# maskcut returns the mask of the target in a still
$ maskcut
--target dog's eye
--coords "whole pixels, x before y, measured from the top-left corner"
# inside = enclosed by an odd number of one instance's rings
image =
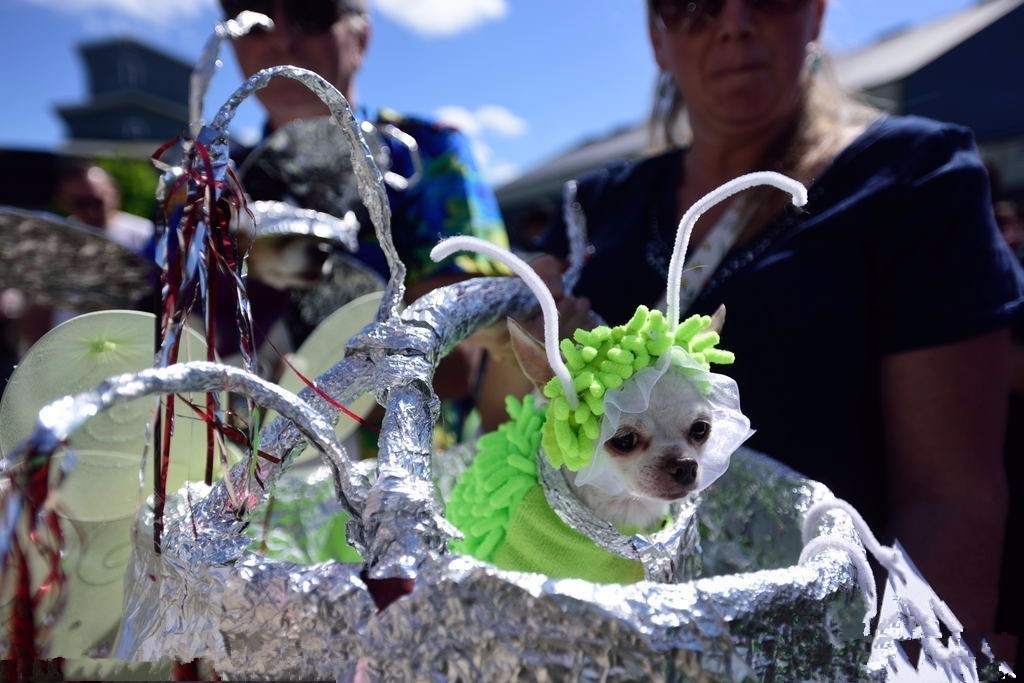
[[[691,426],[689,433],[689,439],[696,443],[702,443],[707,439],[710,433],[711,427],[709,422],[702,420],[696,420]]]
[[[638,445],[639,439],[638,435],[632,431],[624,431],[610,438],[607,443],[616,450],[622,452],[627,452],[632,450]]]

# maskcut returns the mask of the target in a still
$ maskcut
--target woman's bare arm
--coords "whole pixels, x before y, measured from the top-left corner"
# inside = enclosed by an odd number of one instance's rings
[[[890,355],[882,361],[882,389],[893,526],[890,530],[903,545],[927,580],[962,622],[970,645],[976,647],[980,637],[993,631],[1008,494],[1003,448],[1007,412],[1011,338],[1005,329],[960,342]]]

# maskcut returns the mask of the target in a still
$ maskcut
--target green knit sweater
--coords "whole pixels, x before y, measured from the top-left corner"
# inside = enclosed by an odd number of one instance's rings
[[[464,540],[453,544],[453,549],[504,569],[542,573],[554,578],[578,578],[601,583],[631,583],[644,579],[643,565],[603,550],[583,534],[566,525],[549,506],[538,477],[536,461],[545,415],[544,409],[536,407],[532,396],[526,396],[521,403],[512,397],[506,398],[506,406],[511,419],[493,432],[482,437],[478,443],[478,454],[469,468],[460,476],[447,504],[447,517],[465,536]]]

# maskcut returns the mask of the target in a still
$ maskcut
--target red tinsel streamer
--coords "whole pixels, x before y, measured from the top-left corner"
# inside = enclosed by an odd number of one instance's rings
[[[47,601],[47,612],[57,613],[62,605],[66,578],[61,565],[62,532],[57,514],[46,506],[50,491],[51,454],[32,450],[26,453],[20,465],[6,475],[12,489],[21,495],[24,507],[20,517],[27,522],[27,537],[41,557],[44,576],[37,588],[33,589],[32,571],[21,535],[14,533],[8,557],[4,557],[0,571],[0,586],[7,584],[13,572],[13,596],[8,626],[10,650],[4,654],[4,676],[20,680],[33,680],[39,672],[40,664],[38,643],[48,630],[46,626],[40,627],[36,621],[36,613]]]
[[[360,425],[370,430],[379,435],[380,431],[376,427],[362,419],[360,416],[353,412],[321,389],[314,381],[309,379],[294,366],[288,359],[286,355],[281,353],[267,335],[267,342],[287,367],[299,377],[302,382],[312,389],[324,400]]]
[[[208,360],[214,360],[217,343],[217,317],[216,298],[220,278],[225,276],[231,281],[240,338],[240,346],[246,368],[255,372],[253,337],[237,245],[229,229],[231,207],[237,210],[245,205],[233,175],[229,174],[227,183],[217,181],[209,151],[199,142],[191,140],[183,142],[188,149],[184,172],[169,184],[164,201],[165,259],[162,278],[162,308],[157,346],[164,351],[160,362],[169,364],[177,361],[181,334],[192,304],[191,292],[197,292],[203,302]],[[154,550],[160,552],[174,412],[174,397],[168,397],[156,423],[155,431],[160,437],[154,441]],[[207,484],[212,483],[218,397],[208,392],[205,403],[204,421],[207,425],[207,453],[204,477]],[[177,140],[162,147],[153,157],[157,160]],[[186,272],[194,264],[203,272]],[[162,349],[168,338],[171,346]]]
[[[210,414],[205,410],[183,397],[178,397],[188,406],[203,420],[217,432],[232,442],[240,444],[246,449],[255,452],[256,455],[276,464],[280,462],[280,459],[261,450],[253,449],[252,441],[247,433],[229,424],[225,423],[214,415]]]
[[[14,661],[20,672],[31,671],[32,662],[38,658],[34,612],[34,600],[32,596],[30,567],[27,558],[17,542],[12,549],[13,563],[15,570],[15,582],[14,599],[11,610],[10,635],[10,650],[5,657]]]

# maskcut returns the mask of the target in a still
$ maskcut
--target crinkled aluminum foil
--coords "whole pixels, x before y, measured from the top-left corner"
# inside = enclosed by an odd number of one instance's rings
[[[690,496],[672,506],[673,524],[655,534],[623,536],[612,525],[596,516],[571,490],[562,472],[552,467],[546,456],[536,457],[539,473],[548,502],[562,521],[585,534],[603,549],[629,559],[637,560],[644,565],[646,580],[670,583],[676,583],[697,577],[700,559],[699,538],[697,527],[697,512],[700,502],[700,496]]]
[[[84,311],[114,308],[132,308],[153,290],[155,279],[156,266],[107,237],[102,231],[50,214],[0,206],[0,289],[17,288],[33,303],[46,306],[63,307]]]
[[[52,453],[62,445],[73,431],[99,412],[143,396],[176,393],[229,391],[249,397],[260,405],[278,412],[306,439],[320,449],[333,469],[339,501],[357,520],[363,513],[367,483],[360,479],[342,446],[337,443],[333,428],[326,418],[290,393],[241,369],[208,362],[190,362],[121,375],[105,381],[93,390],[54,401],[40,410],[37,426],[32,435],[9,453],[0,472],[17,467],[26,452]],[[253,491],[253,480],[245,464],[231,472],[239,475],[225,492],[223,515],[231,519],[240,514],[262,496],[262,491]],[[7,505],[1,518],[4,528],[17,522],[17,512],[21,506],[21,493],[4,491]],[[206,538],[195,538],[200,526],[195,526],[174,540],[185,549],[204,545]],[[210,538],[238,545],[238,541],[223,534],[224,528],[210,528]],[[0,545],[7,542],[9,534],[0,534]],[[72,466],[73,458],[65,459],[65,467]],[[273,477],[261,480],[272,483]],[[0,555],[7,555],[5,546]],[[269,470],[275,476],[278,470]]]
[[[224,40],[238,38],[247,34],[255,28],[272,29],[274,23],[265,15],[250,11],[243,11],[238,16],[216,24],[190,76],[189,97],[189,120],[193,127],[192,134],[197,135],[201,126],[203,104],[210,82],[221,64],[219,57],[221,46]]]
[[[406,311],[405,324],[372,324],[351,344],[345,362],[353,370],[333,379],[346,386],[372,368],[395,422],[385,424],[378,475],[362,511],[365,556],[390,571],[415,569],[416,590],[378,615],[359,576],[364,567],[331,562],[308,566],[271,561],[247,550],[250,541],[238,533],[240,506],[229,506],[225,486],[193,487],[169,511],[167,541],[159,558],[144,541],[135,543],[124,623],[115,655],[133,661],[204,657],[226,678],[348,678],[359,668],[385,680],[421,676],[437,678],[520,676],[527,679],[611,677],[622,680],[703,676],[728,680],[766,673],[830,678],[859,665],[866,648],[839,651],[837,635],[844,621],[833,616],[858,612],[851,567],[842,553],[828,552],[802,567],[792,566],[799,553],[801,512],[827,491],[754,454],[736,454],[732,470],[706,492],[700,519],[705,530],[705,568],[746,571],[672,585],[647,582],[625,587],[499,571],[467,558],[447,556],[430,537],[448,532],[434,517],[434,494],[426,484],[425,435],[434,418],[428,380],[436,360],[432,352],[458,341],[444,330],[469,331],[475,323],[486,323],[529,302],[525,290],[516,280],[472,280],[456,288],[464,297],[442,290]],[[227,382],[219,366],[193,364],[117,379],[118,394],[225,388],[252,395],[300,422],[311,420],[284,395],[248,381]],[[266,428],[262,444],[270,453],[287,453],[305,437],[283,418]],[[79,409],[53,408],[54,415],[86,413],[99,408],[95,398]],[[829,517],[822,521],[823,533],[849,533],[849,528]],[[467,315],[466,294],[476,288],[482,307]],[[200,516],[221,489],[219,516]],[[275,463],[259,461],[263,481],[274,481]],[[147,520],[142,519],[137,539],[149,538]],[[425,544],[406,539],[427,535]],[[108,402],[113,388],[99,392]]]
[[[145,547],[136,547],[132,572],[147,588],[130,592],[119,657],[145,661],[168,656],[205,658],[226,679],[273,680],[291,679],[350,680],[358,669],[375,680],[605,680],[716,680],[775,679],[864,680],[868,643],[855,635],[862,608],[845,555],[828,552],[799,567],[801,513],[829,492],[759,454],[743,449],[734,456],[733,467],[707,491],[701,513],[706,578],[673,585],[645,582],[623,587],[499,570],[464,556],[443,556],[420,564],[414,592],[378,615],[359,576],[362,566],[329,562],[305,566],[269,560],[247,550],[235,562],[210,566],[165,556],[160,561]],[[849,520],[838,515],[823,521],[818,532],[853,538]],[[181,497],[175,514],[189,515]]]
[[[726,681],[762,671],[833,679],[839,670],[856,671],[868,649],[859,640],[841,641],[833,613],[860,620],[851,565],[842,553],[826,553],[803,567],[794,566],[799,554],[801,513],[828,491],[759,456],[738,453],[728,474],[706,491],[701,513],[705,573],[714,570],[722,575],[672,586],[647,582],[624,588],[504,572],[466,558],[445,555],[446,530],[426,475],[433,398],[427,381],[434,362],[430,352],[458,341],[443,330],[470,331],[472,315],[486,323],[509,310],[508,298],[530,299],[517,281],[480,279],[461,283],[455,292],[439,290],[406,311],[404,325],[373,324],[351,342],[343,366],[362,356],[365,369],[374,368],[393,423],[385,422],[381,444],[380,473],[368,495],[363,527],[370,568],[416,578],[416,591],[379,614],[373,614],[365,588],[354,589],[360,567],[332,563],[304,566],[273,562],[242,548],[249,539],[234,544],[226,555],[202,551],[202,544],[227,543],[229,534],[211,533],[233,519],[200,518],[217,496],[195,494],[176,531],[177,537],[189,537],[189,544],[174,543],[158,563],[144,544],[135,548],[130,606],[117,653],[121,658],[145,660],[170,655],[207,657],[222,676],[244,678],[333,678],[349,676],[360,667],[382,678],[505,678],[514,675],[530,679],[609,676],[626,680],[696,675],[697,670]],[[277,421],[266,429],[261,444],[272,453],[290,452],[302,437]],[[196,606],[171,620],[154,618],[169,595],[180,595],[175,606]],[[829,518],[822,532],[852,535],[850,528]],[[265,570],[275,590],[247,590]],[[348,384],[353,374],[331,372],[318,382]],[[311,655],[305,643],[326,643],[333,637],[340,643]],[[286,595],[283,585],[319,587]],[[188,623],[187,634],[166,628],[168,623]],[[268,633],[302,633],[294,639],[268,637]],[[265,478],[277,466],[260,462]],[[339,581],[344,589],[331,594],[332,581]],[[230,607],[210,607],[230,597]],[[190,530],[194,522],[202,531],[197,538]],[[492,305],[505,299],[504,312]],[[479,300],[479,309],[461,304]]]
[[[246,205],[253,216],[251,220],[246,212],[241,212],[239,218],[239,230],[248,233],[257,238],[292,236],[310,237],[344,246],[350,251],[354,252],[358,249],[357,237],[360,226],[354,215],[350,212],[341,218],[311,209],[300,208],[280,201],[260,200],[250,202]]]
[[[237,171],[243,186],[248,186],[254,177],[264,177],[274,181],[276,186],[286,188],[290,196],[281,198],[297,205],[340,217],[344,216],[359,204],[360,198],[350,153],[350,143],[345,131],[327,117],[297,120],[278,128],[249,153]],[[378,148],[371,151],[378,168],[383,160]]]
[[[171,498],[161,555],[152,551],[152,514],[140,514],[126,584],[125,615],[114,654],[122,660],[142,662],[203,657],[225,678],[347,680],[366,675],[374,680],[579,679],[622,680],[867,679],[868,643],[857,635],[862,611],[852,565],[843,551],[826,550],[799,566],[803,514],[829,491],[761,455],[740,449],[729,471],[704,492],[696,516],[689,510],[677,527],[643,540],[606,537],[603,541],[648,562],[648,575],[663,579],[703,571],[704,577],[674,584],[646,581],[624,587],[504,571],[446,551],[455,531],[443,518],[440,495],[431,476],[430,444],[438,404],[429,384],[439,359],[472,331],[536,305],[523,284],[513,279],[476,279],[429,293],[398,317],[405,273],[386,231],[390,217],[380,173],[359,134],[350,146],[360,191],[393,269],[377,320],[348,342],[343,360],[317,380],[320,388],[343,403],[370,390],[386,408],[376,476],[370,481],[334,440],[335,410],[308,388],[298,398],[245,372],[200,362],[114,378],[92,392],[50,404],[31,443],[54,450],[76,424],[117,402],[148,393],[231,390],[283,414],[261,432],[260,449],[279,459],[239,464],[212,488],[193,484]],[[330,562],[306,565],[271,560],[254,553],[242,531],[268,493],[254,481],[271,485],[308,440],[327,453],[339,506],[353,515],[348,538],[366,560],[366,566]],[[343,97],[313,73],[280,66],[250,78],[202,133],[216,170],[226,164],[225,128],[240,100],[278,74],[302,80],[328,102],[334,117],[351,136],[357,125]],[[415,591],[378,613],[361,577],[415,578]],[[848,516],[838,510],[819,519],[817,532],[858,543]],[[600,538],[602,534],[552,485],[555,507]],[[702,566],[687,564],[699,525]]]
[[[377,320],[397,318],[404,293],[405,267],[398,256],[390,232],[391,212],[383,177],[374,155],[360,131],[360,127],[349,104],[336,88],[314,72],[292,66],[279,66],[262,70],[253,75],[232,94],[218,112],[209,127],[211,147],[216,147],[216,154],[211,149],[211,158],[226,159],[228,152],[226,131],[240,104],[254,92],[265,87],[273,77],[287,77],[303,83],[327,105],[333,119],[346,138],[350,161],[359,197],[368,211],[379,244],[387,260],[390,276]]]
[[[439,359],[479,325],[488,325],[508,315],[521,315],[536,305],[533,296],[519,280],[510,278],[476,278],[427,294],[407,309],[400,321],[371,324],[349,342],[345,358],[316,381],[321,390],[343,405],[370,391],[387,410],[379,446],[379,468],[380,475],[368,493],[363,527],[370,546],[365,553],[375,576],[415,576],[415,563],[407,558],[435,557],[444,553],[453,531],[443,517],[441,502],[427,466],[438,402],[431,388],[431,377]],[[210,495],[195,503],[194,523],[205,529],[221,529],[219,533],[187,543],[203,562],[224,562],[234,559],[237,548],[220,542],[236,534],[244,524],[232,511],[229,492],[243,487],[250,476],[244,463],[234,467],[226,483],[215,484]],[[307,438],[288,420],[275,420],[261,432],[260,449],[279,459],[302,451]],[[298,395],[334,423],[339,411],[308,387]],[[280,465],[261,459],[256,463],[259,481],[274,481],[280,474]],[[178,535],[191,538],[192,521],[167,530],[168,544]],[[248,501],[239,516],[250,513],[252,505]]]

